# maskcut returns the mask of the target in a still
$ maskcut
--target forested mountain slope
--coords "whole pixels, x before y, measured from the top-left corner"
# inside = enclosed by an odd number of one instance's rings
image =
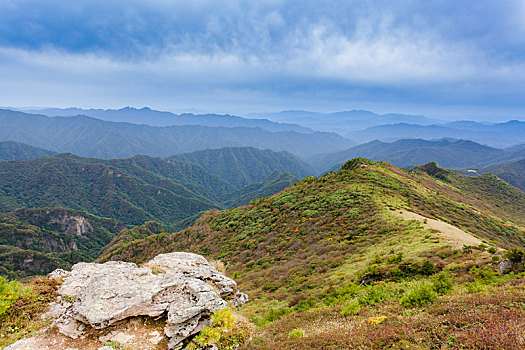
[[[122,223],[114,220],[98,217],[84,212],[62,208],[23,209],[7,214],[0,213],[0,275],[16,278],[28,276],[45,274],[59,267],[68,269],[72,264],[82,261],[89,261],[99,256],[101,249],[110,242],[117,233],[125,227]]]

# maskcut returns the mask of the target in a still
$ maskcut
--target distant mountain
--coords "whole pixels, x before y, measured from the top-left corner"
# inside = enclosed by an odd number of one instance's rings
[[[483,168],[478,170],[478,173],[482,174],[486,174],[490,173],[496,175],[510,184],[520,189],[525,193],[525,158],[517,161],[513,162],[495,165]]]
[[[272,174],[276,171],[283,172],[289,172],[300,179],[313,174],[313,170],[299,158],[285,151],[278,152],[274,152],[270,150],[262,150],[251,147],[230,147],[232,148],[210,149],[188,153],[175,155],[169,158],[189,163],[198,164],[210,173],[215,175],[228,182],[236,187],[242,187],[257,182],[263,181],[268,175]]]
[[[445,139],[434,141],[419,139],[404,139],[389,143],[382,142],[377,140],[353,147],[347,150],[330,154],[314,156],[307,159],[319,172],[337,168],[347,160],[356,157],[365,157],[377,161],[387,161],[399,167],[412,167],[434,161],[442,167],[448,168],[481,167],[518,159],[525,157],[525,150],[510,151],[488,147],[468,140],[453,140]]]
[[[516,150],[521,150],[525,149],[525,144],[517,144],[519,145],[515,145],[506,149],[507,150],[511,151]]]
[[[88,116],[107,121],[120,122],[124,122],[136,124],[143,124],[152,126],[195,125],[214,127],[257,127],[269,131],[293,131],[301,133],[312,133],[315,131],[296,124],[277,123],[266,119],[253,119],[230,115],[206,114],[194,114],[188,113],[182,114],[153,110],[147,107],[139,109],[130,107],[126,107],[121,109],[92,109],[70,108],[63,109],[55,108],[28,110],[28,113],[42,114],[50,117],[59,116],[70,117],[82,115]]]
[[[333,132],[337,132],[344,136],[354,131],[361,130],[374,126],[401,123],[409,123],[425,125],[444,123],[444,121],[423,116],[399,114],[392,113],[386,114],[377,114],[369,111],[361,110],[344,111],[332,113],[321,113],[293,110],[274,113],[253,113],[249,116],[265,118],[278,122],[296,123],[317,130]]]
[[[85,116],[71,117],[50,117],[0,109],[0,141],[8,139],[62,152],[69,152],[83,156],[102,158],[123,158],[141,154],[153,156],[165,156],[209,148],[233,147],[248,146],[277,151],[285,150],[300,156],[345,149],[354,143],[334,133],[317,132],[308,134],[291,131],[272,132],[258,128],[236,127],[207,127],[194,125],[158,127],[104,121]]]
[[[11,141],[0,141],[0,160],[27,160],[39,158],[53,155],[56,152],[54,152],[37,147],[27,145],[23,143]]]
[[[401,123],[371,127],[359,132],[350,133],[345,135],[364,142],[377,139],[384,141],[392,141],[400,139],[411,138],[436,139],[445,138],[467,139],[493,147],[504,148],[525,142],[525,122],[514,120],[505,123],[493,124],[485,124],[467,121],[463,121],[448,123],[440,125],[420,125],[405,123]]]

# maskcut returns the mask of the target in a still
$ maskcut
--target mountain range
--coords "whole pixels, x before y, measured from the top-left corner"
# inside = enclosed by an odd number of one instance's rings
[[[294,131],[271,132],[257,127],[212,127],[193,125],[158,127],[105,121],[85,116],[67,117],[50,117],[0,109],[0,140],[8,140],[21,142],[59,152],[70,152],[81,156],[101,158],[123,158],[141,154],[153,156],[169,156],[174,154],[210,148],[249,146],[277,151],[285,150],[301,156],[322,152],[345,149],[354,143],[334,133],[317,132],[311,133],[301,133]]]
[[[415,115],[398,114],[394,113],[382,114],[378,114],[370,111],[362,110],[343,111],[332,113],[323,113],[295,110],[288,110],[275,113],[253,113],[249,116],[267,118],[276,122],[296,123],[317,130],[335,132],[345,135],[353,131],[357,131],[380,125],[385,125],[399,123],[406,123],[424,125],[428,125],[444,123],[442,120]]]
[[[204,210],[237,204],[236,196],[242,197],[242,203],[253,197],[252,192],[269,194],[267,186],[271,184],[273,190],[278,191],[296,181],[296,176],[301,178],[312,173],[304,163],[289,153],[257,150],[252,148],[228,148],[220,150],[206,151],[179,156],[194,161],[190,164],[173,158],[169,159],[140,156],[124,159],[103,159],[85,158],[70,154],[61,154],[33,160],[0,162],[0,211],[7,212],[22,207],[63,207],[85,211],[96,215],[117,219],[128,225],[137,225],[149,220],[156,220],[167,225],[174,225],[199,213]],[[224,171],[219,171],[208,163],[210,152],[221,159]]]
[[[365,142],[377,139],[384,141],[392,141],[400,139],[412,138],[437,139],[446,138],[467,139],[493,147],[506,148],[514,146],[518,144],[523,144],[525,132],[525,122],[516,120],[512,120],[504,123],[490,124],[486,124],[470,121],[459,121],[436,125],[424,125],[404,123],[375,126],[356,132],[344,134],[347,137],[352,137],[359,142]]]
[[[363,157],[378,161],[387,161],[399,167],[410,168],[433,161],[445,168],[462,168],[471,167],[478,168],[519,159],[525,158],[525,149],[499,149],[486,146],[467,140],[460,140],[444,139],[431,141],[422,139],[403,139],[390,143],[376,140],[350,148],[344,151],[308,157],[306,160],[319,172],[331,170],[338,168],[348,159],[356,157]]]
[[[46,115],[50,117],[61,116],[65,117],[88,116],[102,120],[116,122],[123,122],[137,124],[141,124],[160,127],[178,125],[198,125],[212,127],[255,127],[274,132],[281,131],[293,131],[301,133],[312,133],[316,131],[296,124],[279,123],[264,119],[245,118],[231,115],[209,114],[194,114],[190,113],[176,114],[169,112],[153,110],[147,107],[141,108],[126,107],[119,109],[92,109],[70,108],[63,109],[57,108],[34,109],[24,110],[27,113]]]

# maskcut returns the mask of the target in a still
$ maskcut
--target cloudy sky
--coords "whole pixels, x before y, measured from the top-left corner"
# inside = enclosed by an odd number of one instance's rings
[[[300,109],[323,111],[366,109],[381,112],[423,113],[434,116],[477,116],[483,118],[506,116],[525,117],[525,0],[466,1],[422,0],[384,1],[295,0],[219,1],[195,0],[0,0],[0,105],[13,107],[34,106],[116,108],[131,106],[177,111],[189,110],[238,113]]]

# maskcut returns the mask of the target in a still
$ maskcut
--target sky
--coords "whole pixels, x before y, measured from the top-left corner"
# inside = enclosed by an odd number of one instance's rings
[[[148,107],[176,112],[193,111],[241,114],[296,109],[326,112],[355,109],[366,109],[381,113],[393,112],[465,119],[525,118],[525,0],[468,1],[420,0],[387,1],[341,0],[256,0],[187,1],[169,0],[0,0],[0,106],[23,107],[76,107],[91,108]]]

